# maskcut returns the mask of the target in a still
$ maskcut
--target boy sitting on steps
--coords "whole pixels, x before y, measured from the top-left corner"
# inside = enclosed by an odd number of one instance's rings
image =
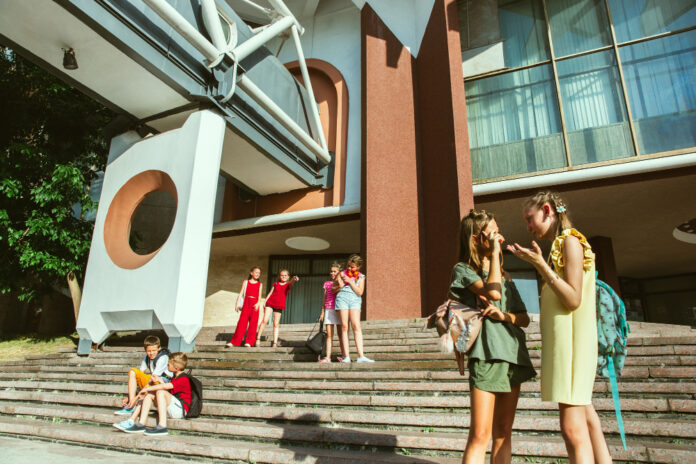
[[[157,336],[149,335],[144,340],[144,346],[146,354],[142,361],[139,369],[132,368],[129,372],[128,385],[128,397],[123,400],[122,405],[122,409],[115,412],[118,415],[132,415],[136,399],[136,391],[138,388],[142,389],[149,385],[169,382],[173,378],[173,374],[167,369],[169,358],[169,350],[160,348],[160,340]]]
[[[191,386],[189,378],[181,375],[187,364],[187,357],[183,352],[172,353],[169,358],[168,367],[174,376],[170,383],[163,383],[147,386],[141,390],[137,396],[138,402],[130,419],[114,424],[114,427],[127,433],[144,433],[148,435],[159,436],[168,434],[167,423],[167,417],[178,419],[184,418],[189,409],[191,402]],[[150,429],[145,426],[153,401],[155,402],[158,412],[158,424]]]

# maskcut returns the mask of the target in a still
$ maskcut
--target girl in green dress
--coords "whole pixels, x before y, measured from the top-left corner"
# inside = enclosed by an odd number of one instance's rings
[[[542,289],[540,322],[542,339],[541,401],[557,402],[559,406],[560,426],[571,463],[610,463],[611,459],[601,427],[600,421],[591,400],[597,366],[598,347],[597,337],[595,273],[595,257],[590,245],[582,234],[572,227],[565,202],[554,192],[540,192],[525,202],[523,212],[528,229],[536,238],[553,241],[549,260],[544,259],[542,252],[536,242],[532,242],[533,249],[524,248],[516,244],[508,247],[509,251],[533,265],[546,283]]]
[[[450,292],[451,296],[467,306],[476,307],[481,301],[482,313],[485,317],[478,337],[468,353],[468,362],[471,404],[471,419],[463,463],[484,463],[489,442],[493,439],[491,463],[509,463],[511,459],[511,435],[521,384],[536,375],[527,351],[524,332],[520,327],[528,327],[529,321],[526,309],[514,284],[501,268],[501,245],[504,239],[492,214],[484,211],[472,210],[461,222],[459,262],[454,269]]]

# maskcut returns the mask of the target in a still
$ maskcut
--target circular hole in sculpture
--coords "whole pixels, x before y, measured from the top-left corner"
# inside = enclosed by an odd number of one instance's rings
[[[139,255],[147,255],[156,251],[164,245],[173,227],[177,208],[176,200],[169,192],[162,190],[147,193],[133,213],[131,217],[129,237],[129,245],[134,252]]]
[[[178,201],[177,189],[171,177],[165,172],[158,170],[147,170],[139,173],[127,180],[111,199],[103,226],[103,237],[105,249],[114,264],[124,269],[136,269],[146,264],[159,253],[173,229]],[[109,199],[103,200],[101,207],[109,203]]]

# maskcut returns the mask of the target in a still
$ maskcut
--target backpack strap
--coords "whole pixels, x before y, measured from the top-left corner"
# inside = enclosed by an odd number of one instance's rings
[[[614,406],[618,426],[624,450],[627,450],[624,427],[622,419],[616,375],[613,361],[613,357],[610,355],[607,356],[608,362],[608,368],[611,387]]]

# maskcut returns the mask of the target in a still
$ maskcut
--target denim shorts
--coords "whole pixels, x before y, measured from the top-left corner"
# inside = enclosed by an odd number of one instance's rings
[[[346,291],[339,291],[336,297],[335,306],[335,310],[361,309],[362,301],[362,297],[357,295],[351,289]]]

